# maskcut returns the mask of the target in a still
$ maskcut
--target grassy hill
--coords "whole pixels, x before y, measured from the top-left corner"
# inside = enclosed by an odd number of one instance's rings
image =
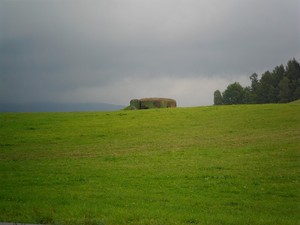
[[[162,109],[131,111],[72,113],[0,113],[0,221],[37,223],[101,225],[192,224],[208,224],[294,225],[299,224],[300,196],[300,104],[250,105]]]
[[[291,104],[300,104],[300,99],[298,100],[296,100],[290,103]]]

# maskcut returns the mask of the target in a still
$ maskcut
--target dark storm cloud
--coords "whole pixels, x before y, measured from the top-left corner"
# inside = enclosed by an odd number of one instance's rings
[[[211,87],[198,95],[208,97],[216,89],[221,88],[234,77],[241,80],[253,73],[269,69],[294,57],[300,57],[299,34],[299,0],[280,1],[276,0],[247,0],[243,1],[233,0],[202,0],[113,0],[87,1],[51,0],[40,1],[36,0],[18,1],[0,0],[0,89],[0,101],[108,101],[125,104],[128,98],[144,95],[170,95],[187,102],[189,90],[196,90],[196,82],[203,82],[197,86]],[[209,104],[212,99],[206,99],[188,104]],[[184,88],[177,84],[185,84]]]

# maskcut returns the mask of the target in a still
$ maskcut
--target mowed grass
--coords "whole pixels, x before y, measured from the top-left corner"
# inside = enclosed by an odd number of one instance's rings
[[[0,221],[31,223],[102,225],[143,225],[210,224],[293,225],[300,224],[300,104],[264,105],[214,106],[205,107],[127,111],[76,113],[0,113]]]

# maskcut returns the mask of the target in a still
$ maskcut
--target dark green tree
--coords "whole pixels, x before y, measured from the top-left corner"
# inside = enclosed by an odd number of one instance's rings
[[[268,71],[266,71],[262,76],[259,83],[260,84],[257,93],[257,99],[258,103],[272,103],[276,102],[277,98],[277,97],[274,86],[273,87],[274,81],[274,77],[272,73]]]
[[[274,83],[272,84],[274,87],[278,87],[279,83],[283,78],[285,74],[285,69],[283,65],[279,65],[281,66],[276,66],[272,73],[274,78],[273,77]]]
[[[286,76],[291,80],[296,80],[300,78],[300,64],[294,59],[290,60],[287,64],[286,71]]]
[[[294,96],[294,100],[300,99],[300,80],[298,80],[298,86],[294,92],[293,95]]]
[[[283,78],[285,74],[285,69],[283,65],[282,65],[275,67],[275,68],[272,73],[272,87],[270,89],[270,93],[272,101],[270,102],[274,103],[278,103],[279,101],[279,92],[280,92],[279,88],[279,84],[280,82]]]
[[[260,85],[258,78],[258,75],[255,73],[250,76],[251,84],[250,90],[252,98],[252,103],[257,103],[258,101],[258,92]]]
[[[223,98],[221,92],[218,90],[217,89],[214,93],[214,105],[223,105]]]
[[[227,89],[223,92],[223,103],[228,105],[235,104],[242,104],[245,102],[244,99],[244,88],[237,82],[234,83],[229,85],[228,85]]]
[[[279,102],[284,103],[289,102],[290,100],[291,94],[291,90],[289,86],[290,85],[290,81],[289,78],[285,77],[280,81],[279,86]]]
[[[286,74],[285,72],[286,77],[290,80],[289,89],[290,87],[290,93],[289,100],[291,101],[299,99],[299,93],[298,89],[300,86],[300,64],[294,59],[288,62],[286,69]]]
[[[255,73],[250,76],[251,84],[251,91],[255,92],[257,91],[259,87],[259,84],[258,75]]]
[[[244,102],[242,103],[248,104],[252,104],[256,103],[256,97],[254,93],[252,92],[251,87],[245,87],[244,90]]]

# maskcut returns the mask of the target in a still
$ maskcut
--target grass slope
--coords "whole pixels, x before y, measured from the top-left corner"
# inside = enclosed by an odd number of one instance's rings
[[[300,198],[300,104],[279,104],[277,105],[251,105],[187,108],[163,109],[132,111],[76,113],[24,113],[20,114],[6,113],[0,114],[0,221],[37,223],[114,225],[137,224],[249,224],[253,225],[260,224],[292,225],[299,224]]]
[[[291,104],[300,104],[300,99],[298,100],[296,100],[290,103]]]

